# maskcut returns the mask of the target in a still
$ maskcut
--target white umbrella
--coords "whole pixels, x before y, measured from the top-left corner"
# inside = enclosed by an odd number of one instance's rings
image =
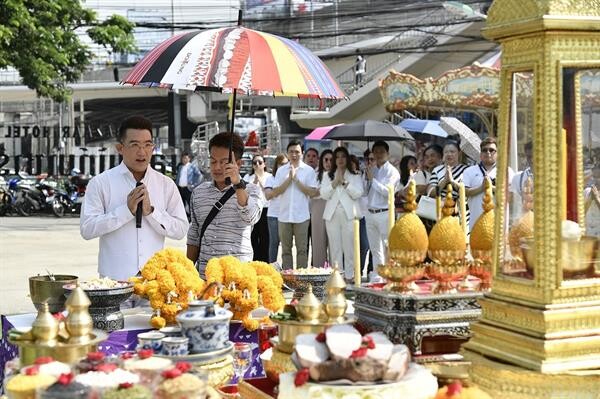
[[[468,157],[477,162],[480,158],[480,145],[481,141],[480,137],[467,126],[455,117],[440,117],[440,125],[449,135],[457,135],[461,138],[460,143],[460,148]]]

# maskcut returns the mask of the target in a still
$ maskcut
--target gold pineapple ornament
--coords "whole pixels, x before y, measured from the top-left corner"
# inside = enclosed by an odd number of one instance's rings
[[[484,211],[475,224],[471,233],[470,240],[470,244],[472,251],[492,251],[494,236],[495,207],[493,198],[492,185],[490,179],[486,176],[484,183],[483,209]]]
[[[408,190],[406,197],[407,201],[404,205],[405,212],[396,222],[390,233],[388,240],[389,244],[390,257],[393,257],[394,252],[399,251],[417,251],[423,254],[419,261],[422,261],[425,257],[429,242],[425,226],[415,212],[417,208],[416,197],[416,185],[414,180],[410,180]]]
[[[455,210],[455,202],[452,197],[452,187],[449,183],[447,187],[447,192],[442,210],[442,218],[434,225],[429,236],[429,253],[431,258],[435,261],[441,263],[452,263],[464,259],[466,248],[466,240],[464,232],[458,217],[454,216]]]

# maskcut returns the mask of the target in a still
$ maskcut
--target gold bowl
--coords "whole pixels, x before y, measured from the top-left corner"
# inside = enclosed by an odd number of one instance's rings
[[[76,284],[78,277],[73,275],[55,275],[51,276],[47,275],[39,275],[37,276],[29,277],[29,288],[31,300],[38,311],[42,308],[42,303],[47,301],[50,313],[57,313],[65,310],[65,303],[66,299],[65,292],[63,285],[68,284]],[[55,278],[53,281],[51,277]]]
[[[385,287],[385,289],[397,292],[404,293],[410,292],[409,283],[415,280],[422,278],[424,274],[424,265],[420,263],[412,265],[400,266],[392,263],[385,265],[379,265],[377,270],[380,275],[390,282]]]
[[[466,276],[467,276],[470,265],[466,262],[462,261],[450,264],[432,264],[426,267],[425,273],[431,278],[437,281],[438,285],[435,289],[435,293],[444,293],[452,291],[455,288],[453,282]]]
[[[594,266],[595,262],[600,261],[600,242],[597,237],[589,236],[585,236],[578,240],[562,240],[562,258],[563,278],[581,278],[592,277],[595,273]]]

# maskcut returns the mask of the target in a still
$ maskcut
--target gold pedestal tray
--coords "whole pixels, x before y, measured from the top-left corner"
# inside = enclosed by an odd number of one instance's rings
[[[230,354],[223,359],[219,361],[213,363],[207,364],[193,364],[193,367],[199,369],[206,371],[208,375],[208,382],[210,386],[216,388],[225,384],[229,383],[234,374],[233,363],[233,358]]]
[[[276,348],[281,352],[289,354],[293,353],[296,336],[300,334],[311,333],[317,334],[325,331],[326,328],[333,325],[342,324],[351,324],[355,322],[355,318],[346,316],[341,320],[323,321],[319,320],[312,322],[297,321],[293,320],[288,321],[278,320],[274,320],[278,325],[279,330],[278,335],[279,339]]]
[[[463,354],[466,359],[472,362],[470,370],[470,381],[495,398],[512,399],[561,399],[565,398],[582,399],[597,399],[600,392],[600,369],[566,373],[552,374],[547,374],[518,367],[486,357],[472,351],[464,350]]]
[[[33,364],[38,357],[44,357],[49,356],[58,361],[70,364],[74,364],[87,355],[87,353],[96,351],[99,343],[107,339],[108,334],[101,330],[94,329],[89,335],[89,341],[82,343],[69,343],[57,342],[53,344],[43,343],[36,343],[30,340],[19,340],[17,335],[14,332],[9,335],[9,342],[19,348],[19,355],[20,361],[23,366]]]

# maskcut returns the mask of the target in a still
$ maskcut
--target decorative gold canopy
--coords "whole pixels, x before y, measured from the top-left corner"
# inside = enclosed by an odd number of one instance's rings
[[[482,31],[484,36],[493,40],[499,40],[505,37],[512,37],[516,35],[555,29],[566,29],[574,31],[587,31],[597,29],[600,24],[600,0],[495,0],[488,12],[486,26]]]
[[[497,217],[495,225],[494,276],[492,292],[481,301],[482,319],[472,326],[473,337],[464,347],[466,357],[473,360],[471,378],[496,397],[513,398],[558,397],[541,392],[581,392],[584,388],[595,396],[600,390],[600,270],[592,271],[582,279],[569,278],[568,247],[564,245],[561,228],[565,222],[585,227],[582,129],[582,107],[600,94],[599,86],[586,86],[585,79],[596,79],[600,70],[600,0],[495,0],[489,11],[484,36],[502,43],[501,89],[498,122],[498,142]],[[526,260],[527,266],[520,275],[509,269],[513,263],[524,263],[509,246],[509,237],[506,219],[514,204],[509,207],[509,186],[511,182],[505,172],[511,162],[511,145],[533,144],[532,154],[521,171],[531,168],[534,188],[533,225],[528,237],[535,257]],[[516,372],[510,381],[495,381],[486,377],[487,371],[506,369],[507,363],[515,366]],[[531,82],[532,91],[528,94],[518,88],[519,82]],[[564,397],[596,398],[583,393]],[[587,370],[578,376],[576,370]],[[564,382],[570,378],[568,387]]]

